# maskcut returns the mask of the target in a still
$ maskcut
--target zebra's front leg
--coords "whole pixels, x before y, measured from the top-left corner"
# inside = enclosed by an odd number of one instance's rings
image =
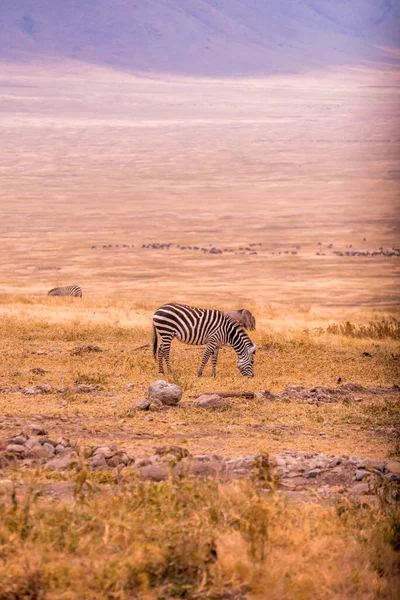
[[[216,367],[218,358],[219,346],[217,346],[214,351],[212,355],[212,376],[215,377],[216,377]]]
[[[202,376],[205,367],[211,355],[213,355],[215,351],[215,343],[211,342],[209,342],[206,347],[206,348],[201,365],[198,372],[198,377]]]

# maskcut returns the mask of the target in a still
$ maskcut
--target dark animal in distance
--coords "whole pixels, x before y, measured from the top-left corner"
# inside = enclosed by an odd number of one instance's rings
[[[256,329],[256,322],[254,317],[250,311],[246,309],[240,309],[236,310],[223,311],[225,315],[232,318],[238,323],[245,329],[252,331]]]
[[[181,304],[170,303],[164,305],[157,310],[153,317],[153,353],[155,360],[158,356],[159,373],[164,373],[163,363],[164,359],[169,373],[172,372],[169,359],[171,343],[174,337],[187,344],[199,345],[206,344],[206,349],[197,375],[201,376],[210,356],[212,357],[212,376],[216,376],[216,367],[219,349],[223,345],[231,345],[238,355],[237,366],[243,376],[254,377],[254,356],[256,348],[244,330],[236,321],[217,310],[196,308]],[[158,333],[162,341],[158,347]]]
[[[60,287],[54,288],[48,292],[48,296],[63,296],[82,297],[82,291],[81,287],[75,285],[71,285],[71,286]]]

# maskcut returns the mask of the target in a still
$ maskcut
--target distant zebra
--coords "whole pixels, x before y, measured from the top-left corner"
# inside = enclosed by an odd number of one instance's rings
[[[206,344],[206,349],[198,374],[200,377],[211,355],[212,357],[212,376],[216,376],[216,366],[220,347],[227,344],[231,345],[238,355],[237,366],[243,376],[254,377],[254,355],[257,348],[251,341],[246,333],[238,323],[218,310],[196,308],[181,304],[164,304],[153,315],[153,352],[154,358],[158,357],[159,372],[164,374],[163,360],[165,360],[168,372],[172,372],[169,359],[171,343],[174,337],[183,342],[189,344],[199,345]],[[161,342],[157,352],[158,342],[157,332],[161,338]]]
[[[224,314],[232,318],[239,323],[242,327],[251,331],[256,329],[256,324],[255,319],[251,312],[246,309],[240,309],[236,310],[224,311]]]
[[[48,292],[48,296],[65,296],[82,297],[82,291],[81,287],[75,285],[71,285],[71,286],[60,287],[54,288]]]

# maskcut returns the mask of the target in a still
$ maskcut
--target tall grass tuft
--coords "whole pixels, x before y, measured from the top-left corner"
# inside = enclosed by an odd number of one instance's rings
[[[331,324],[326,328],[327,333],[356,338],[368,338],[377,339],[390,338],[398,340],[400,339],[400,321],[395,318],[382,318],[378,320],[371,321],[366,325],[358,325],[349,321]]]

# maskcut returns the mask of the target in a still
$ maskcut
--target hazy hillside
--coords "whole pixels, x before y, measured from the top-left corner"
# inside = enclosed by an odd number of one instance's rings
[[[278,0],[17,0],[0,0],[0,58],[10,60],[30,60],[40,58],[72,58],[97,64],[107,64],[134,70],[145,70],[194,74],[242,74],[284,72],[296,72],[313,67],[359,63],[360,61],[382,59],[394,61],[393,54],[382,53],[380,46],[391,47],[398,45],[400,37],[400,19],[399,0]]]

